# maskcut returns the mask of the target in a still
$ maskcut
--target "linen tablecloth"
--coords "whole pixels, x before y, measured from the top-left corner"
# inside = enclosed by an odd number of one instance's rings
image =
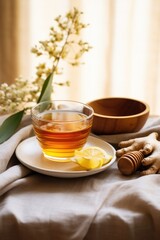
[[[118,239],[125,240],[132,239],[141,240],[159,239],[160,233],[160,175],[156,174],[140,177],[138,173],[128,176],[124,176],[119,172],[116,162],[109,168],[103,172],[91,176],[78,178],[69,179],[52,177],[37,173],[25,167],[19,162],[14,153],[16,148],[21,141],[33,135],[30,118],[25,118],[16,134],[7,141],[0,145],[0,239],[5,240],[11,239],[22,240],[36,239],[47,240],[53,239],[58,240],[95,240]],[[140,132],[133,134],[122,134],[111,136],[97,136],[115,145],[120,141],[147,135],[154,131],[160,133],[160,117],[150,117],[144,127]]]

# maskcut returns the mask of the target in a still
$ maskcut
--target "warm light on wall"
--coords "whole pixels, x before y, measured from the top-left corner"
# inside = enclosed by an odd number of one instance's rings
[[[32,46],[45,38],[48,34],[49,29],[53,22],[53,19],[59,14],[63,14],[74,6],[77,7],[84,12],[84,20],[91,25],[84,31],[84,38],[94,47],[83,59],[85,64],[77,68],[67,68],[64,75],[61,77],[71,80],[71,85],[69,88],[65,87],[57,87],[55,93],[54,98],[61,99],[68,99],[77,100],[85,102],[98,98],[112,96],[119,96],[136,98],[147,102],[151,108],[151,113],[160,114],[160,103],[158,100],[160,89],[160,78],[158,62],[158,52],[160,51],[158,41],[158,35],[160,31],[158,24],[160,20],[160,2],[153,3],[152,0],[130,1],[112,1],[106,0],[70,1],[62,0],[58,1],[50,0],[43,1],[33,0],[30,3],[30,45]],[[33,75],[35,64],[34,56],[30,56],[31,75]]]

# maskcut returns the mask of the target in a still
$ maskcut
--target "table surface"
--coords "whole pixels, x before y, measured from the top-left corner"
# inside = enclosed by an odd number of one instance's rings
[[[58,178],[44,175],[32,171],[20,178],[16,180],[14,185],[10,189],[9,184],[7,190],[0,196],[0,233],[3,240],[14,239],[26,240],[31,239],[45,240],[49,239],[62,240],[96,240],[117,239],[126,240],[131,239],[142,240],[159,239],[160,231],[160,178],[159,174],[149,175],[141,177],[138,172],[130,176],[123,176],[119,171],[117,167],[117,161],[111,167],[100,173],[90,176],[69,179],[65,178]],[[151,124],[142,131],[142,135],[154,130],[159,130],[160,123],[158,118],[153,125]],[[19,163],[14,155],[12,157],[19,166]],[[102,136],[103,139],[111,136]]]

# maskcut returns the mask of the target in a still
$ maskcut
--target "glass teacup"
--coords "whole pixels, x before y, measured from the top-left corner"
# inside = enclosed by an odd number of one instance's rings
[[[32,119],[33,127],[35,134],[42,149],[44,156],[49,159],[54,161],[65,162],[69,158],[73,157],[75,150],[81,149],[87,141],[92,125],[93,117],[93,109],[89,106],[80,102],[64,100],[56,100],[54,101],[48,101],[40,103],[33,107],[31,112],[32,114]]]

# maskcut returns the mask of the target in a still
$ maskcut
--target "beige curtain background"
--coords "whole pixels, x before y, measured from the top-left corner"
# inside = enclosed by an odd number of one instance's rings
[[[6,82],[11,83],[12,81],[18,73],[18,66],[16,58],[13,57],[17,55],[18,51],[17,33],[18,29],[18,2],[16,1],[2,0],[0,2],[0,53],[0,81],[2,82]]]
[[[76,0],[11,0],[0,0],[0,22],[1,26],[0,49],[0,82],[5,81],[12,82],[16,76],[22,75],[26,78],[33,78],[35,73],[35,67],[37,60],[30,52],[31,47],[38,43],[38,41],[46,39],[48,35],[50,26],[52,26],[54,18],[60,14],[64,14],[73,7],[77,7],[84,12],[83,20],[90,25],[83,34],[83,38],[91,44],[93,48],[84,58],[85,65],[75,68],[68,67],[61,78],[66,79],[71,81],[71,87],[56,87],[54,97],[56,99],[71,99],[86,102],[98,98],[114,96],[132,97],[147,102],[150,106],[151,110],[151,114],[160,114],[160,103],[159,99],[160,87],[160,0]]]
[[[29,36],[29,2],[25,0],[0,0],[0,58],[0,83],[6,82],[10,84],[14,81],[14,79],[22,74],[27,77],[29,70],[29,64],[27,64],[30,53]]]

